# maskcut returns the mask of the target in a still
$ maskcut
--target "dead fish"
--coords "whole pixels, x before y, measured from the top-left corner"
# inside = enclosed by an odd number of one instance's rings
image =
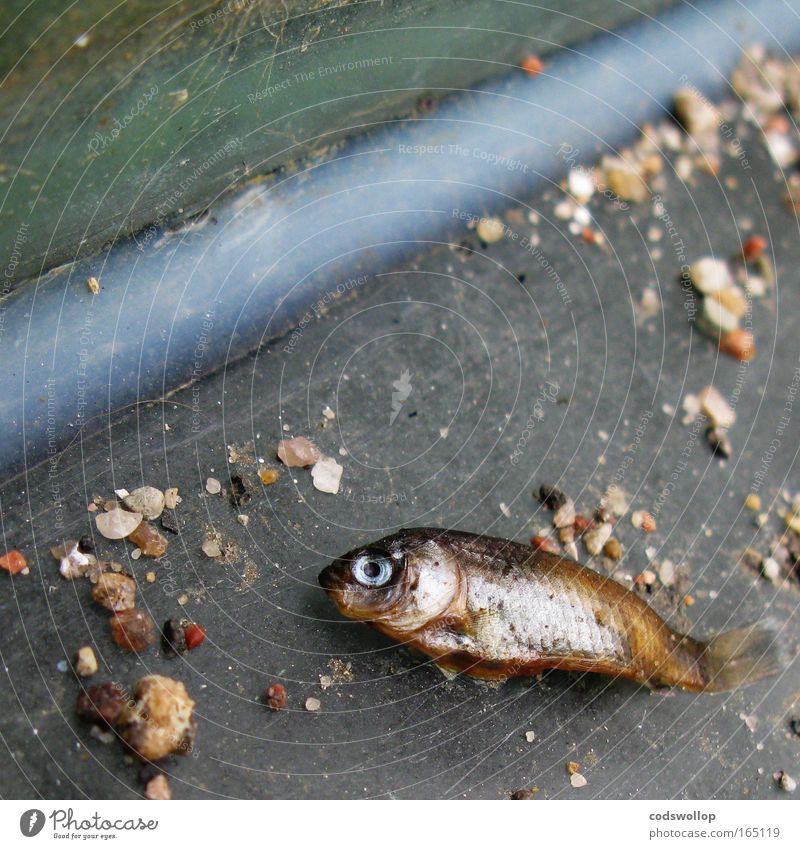
[[[674,632],[641,598],[618,583],[570,559],[502,539],[432,528],[407,529],[344,555],[322,570],[318,580],[344,616],[368,623],[391,638],[430,655],[445,673],[463,672],[475,677],[492,680],[534,675],[549,668],[599,673],[628,678],[654,688],[674,685],[692,691],[721,692],[743,686],[780,671],[785,664],[774,628],[762,624],[726,631],[705,642]]]

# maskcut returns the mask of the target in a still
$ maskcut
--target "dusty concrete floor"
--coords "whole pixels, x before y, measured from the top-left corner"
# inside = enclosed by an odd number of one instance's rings
[[[650,205],[625,213],[600,197],[591,204],[612,250],[586,244],[552,216],[554,196],[524,199],[542,214],[538,257],[510,238],[486,248],[465,231],[465,246],[422,245],[416,263],[368,282],[294,336],[265,344],[259,353],[163,403],[143,405],[96,437],[77,440],[54,464],[36,468],[0,489],[4,542],[30,555],[32,574],[2,581],[0,651],[2,655],[0,787],[3,797],[132,797],[142,793],[136,770],[116,745],[102,745],[73,716],[79,682],[56,666],[82,644],[93,643],[103,666],[97,677],[130,683],[148,671],[180,677],[196,700],[200,730],[194,755],[168,764],[175,797],[504,797],[510,790],[535,784],[543,797],[777,797],[772,772],[799,769],[800,739],[790,729],[800,674],[797,662],[780,678],[723,696],[650,693],[629,683],[558,672],[493,689],[465,680],[446,681],[434,667],[361,625],[340,619],[316,584],[316,574],[331,557],[401,526],[445,525],[523,540],[550,519],[530,494],[542,481],[558,481],[587,513],[616,475],[636,506],[657,512],[658,531],[647,538],[625,521],[618,532],[627,552],[620,571],[634,576],[647,566],[646,546],[687,568],[683,590],[696,599],[689,609],[663,593],[653,601],[676,625],[700,634],[758,619],[769,606],[789,648],[797,651],[798,585],[776,589],[740,564],[741,551],[750,544],[763,551],[781,526],[775,515],[759,534],[742,504],[777,433],[781,444],[768,464],[761,497],[768,504],[784,487],[797,488],[798,413],[780,426],[798,360],[800,246],[764,150],[751,138],[749,173],[727,159],[721,177],[736,176],[737,188],[723,188],[706,174],[689,191],[672,177],[663,201],[678,234],[650,241]],[[55,542],[93,529],[86,506],[93,496],[144,484],[179,487],[181,530],[160,562],[129,560],[130,546],[96,537],[100,554],[121,560],[140,581],[141,599],[158,623],[184,610],[209,630],[205,645],[182,659],[167,658],[155,647],[136,658],[111,643],[104,614],[91,601],[87,582],[63,582],[47,549]],[[690,329],[678,275],[677,239],[689,260],[710,253],[729,256],[748,231],[766,234],[774,245],[778,291],[755,303],[752,317],[760,354],[749,366],[718,357],[711,342]],[[315,491],[308,471],[281,469],[280,482],[264,490],[257,482],[252,458],[263,457],[271,467],[282,428],[311,437],[344,465],[343,489],[337,497]],[[712,382],[737,400],[732,460],[713,459],[700,430],[681,424],[680,399]],[[227,498],[203,493],[207,476],[226,481],[231,473],[248,475],[255,491],[245,529]],[[266,684],[283,681],[291,697],[288,710],[271,714],[259,699]],[[206,559],[199,544],[210,528],[232,546],[227,563]],[[646,286],[657,284],[664,311],[644,321],[635,309]],[[408,370],[411,392],[391,425],[393,382]],[[564,768],[567,760],[581,761],[589,786],[572,790]],[[332,661],[351,665],[349,679],[321,690]],[[526,237],[533,228],[512,211],[508,227]],[[321,699],[320,713],[303,710],[308,696]],[[228,462],[230,445],[239,446],[240,462]],[[337,412],[334,422],[323,419],[325,404]],[[752,732],[739,715],[756,717]]]

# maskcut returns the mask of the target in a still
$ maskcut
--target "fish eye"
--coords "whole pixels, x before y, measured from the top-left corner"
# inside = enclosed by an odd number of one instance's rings
[[[358,583],[367,588],[378,588],[387,584],[393,575],[393,566],[389,557],[379,554],[362,554],[353,561],[352,568],[352,575]]]

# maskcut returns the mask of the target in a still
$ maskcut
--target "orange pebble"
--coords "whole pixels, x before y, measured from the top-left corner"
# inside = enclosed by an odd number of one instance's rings
[[[0,568],[14,575],[28,572],[28,566],[27,561],[23,554],[17,550],[8,551],[8,552],[0,558]]]
[[[527,57],[521,64],[522,69],[531,76],[537,76],[542,73],[544,66],[541,60],[536,56],[531,55]]]
[[[727,333],[720,339],[719,346],[720,351],[743,362],[752,360],[756,354],[753,336],[751,332],[740,328],[738,328]]]

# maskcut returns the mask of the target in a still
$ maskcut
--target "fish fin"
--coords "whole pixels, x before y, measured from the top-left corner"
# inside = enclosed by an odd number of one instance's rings
[[[752,625],[723,632],[702,645],[701,661],[704,667],[707,680],[703,690],[707,692],[722,692],[748,685],[759,680],[780,673],[788,664],[788,658],[780,642],[779,629],[772,623],[757,623]]]
[[[445,666],[441,664],[435,663],[436,668],[437,668],[449,682],[457,678],[459,674],[459,670],[454,669],[450,667]]]

